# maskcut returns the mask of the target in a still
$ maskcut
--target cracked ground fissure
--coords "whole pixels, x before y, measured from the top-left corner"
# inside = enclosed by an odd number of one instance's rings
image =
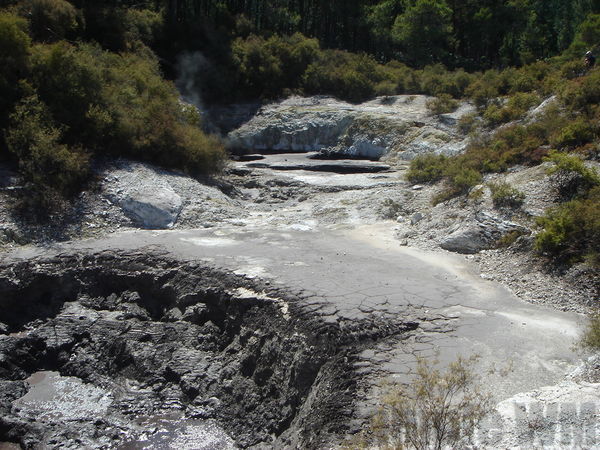
[[[175,411],[183,414],[177,419],[180,427],[195,420],[216,420],[238,446],[320,447],[332,434],[342,432],[351,418],[358,375],[354,372],[362,350],[416,328],[419,324],[403,320],[389,321],[358,320],[339,324],[324,322],[311,304],[271,286],[199,264],[183,262],[152,252],[108,252],[85,254],[76,252],[0,266],[0,298],[6,335],[0,336],[0,385],[0,441],[18,442],[29,449],[40,445],[68,447],[110,447],[143,441],[149,427],[140,418],[160,417]],[[44,371],[56,371],[63,377],[74,377],[101,390],[107,408],[83,410],[74,419],[58,410],[54,414],[40,415],[40,405],[21,408],[12,404],[27,392],[26,378]],[[74,387],[84,399],[87,388]]]
[[[8,295],[0,296],[4,334],[0,334],[1,405],[0,439],[29,446],[41,442],[75,448],[87,445],[131,448],[190,429],[198,432],[213,419],[242,447],[322,448],[360,427],[376,405],[381,378],[404,381],[412,375],[416,357],[438,358],[443,365],[459,355],[479,354],[487,366],[511,363],[515,369],[503,377],[485,376],[498,402],[521,392],[557,383],[578,358],[571,349],[582,317],[526,303],[492,281],[482,279],[464,257],[436,252],[420,252],[402,247],[394,237],[394,222],[362,223],[362,212],[349,214],[345,203],[360,195],[360,206],[371,212],[380,189],[398,189],[397,174],[386,173],[380,178],[349,175],[319,176],[262,169],[251,174],[266,183],[246,186],[247,202],[243,220],[202,229],[119,232],[92,240],[73,241],[48,247],[24,247],[5,255],[0,287]],[[23,379],[41,371],[58,372],[82,398],[93,398],[104,410],[79,408],[73,420],[64,420],[54,414],[39,415],[22,399],[29,386]],[[216,448],[226,448],[233,440],[221,439]],[[83,387],[72,380],[86,381]]]

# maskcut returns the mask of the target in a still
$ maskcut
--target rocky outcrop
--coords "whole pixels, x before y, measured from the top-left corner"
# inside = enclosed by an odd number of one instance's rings
[[[462,226],[441,241],[440,247],[446,250],[466,254],[471,254],[494,247],[498,240],[508,233],[513,232],[518,232],[524,234],[528,232],[526,228],[515,223],[498,218],[487,212],[484,211],[477,214],[473,223]]]
[[[170,187],[154,187],[146,185],[147,186],[138,186],[135,190],[116,200],[122,207],[126,215],[130,217],[143,228],[152,229],[158,229],[171,228],[175,223],[182,207],[182,202],[181,197],[174,192]]]
[[[467,140],[456,129],[457,119],[472,110],[471,106],[464,104],[454,113],[441,116],[432,116],[426,106],[427,96],[395,96],[379,98],[359,105],[353,105],[327,97],[295,98],[262,107],[253,118],[228,135],[230,149],[236,152],[245,153],[260,151],[275,151],[302,152],[319,151],[331,157],[348,157],[377,159],[390,154],[402,159],[410,159],[419,154],[426,152],[453,154],[463,151]]]
[[[124,161],[120,162],[125,173],[121,174],[115,171],[105,178],[105,196],[111,202],[121,207],[124,213],[139,227],[149,229],[166,229],[174,226],[182,209],[182,199],[173,189],[165,176],[153,176],[152,170],[140,164]]]

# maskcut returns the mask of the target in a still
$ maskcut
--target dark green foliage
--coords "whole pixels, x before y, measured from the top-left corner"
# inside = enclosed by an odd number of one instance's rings
[[[548,211],[545,216],[539,219],[538,223],[543,229],[536,238],[536,249],[541,252],[565,262],[572,263],[586,259],[597,266],[600,266],[600,186],[596,186],[590,192],[587,197],[570,201]]]
[[[598,131],[597,127],[588,120],[584,118],[579,118],[570,122],[554,134],[551,139],[551,144],[556,147],[562,149],[572,149],[584,145],[593,141],[597,136]]]
[[[376,84],[384,79],[375,62],[370,56],[363,54],[358,55],[340,51],[324,51],[318,60],[308,67],[303,79],[304,92],[311,94],[331,94],[343,99],[353,102],[360,102],[374,97]]]
[[[72,4],[65,0],[27,0],[20,4],[20,13],[25,17],[29,17],[32,36],[36,41],[51,42],[61,40],[66,38],[71,39],[75,38],[82,27],[83,18]]]
[[[163,37],[164,29],[163,15],[159,12],[148,9],[132,8],[120,7],[115,5],[107,6],[94,2],[85,5],[83,12],[85,19],[85,35],[87,39],[96,41],[105,48],[114,51],[130,50],[138,46],[140,42],[149,45],[157,44],[159,39]]]
[[[69,194],[75,192],[88,176],[88,156],[81,151],[73,150],[61,143],[61,130],[55,126],[45,105],[35,95],[26,98],[18,104],[14,112],[10,117],[11,123],[7,133],[7,141],[8,149],[17,157],[22,174],[38,189],[49,187],[62,194]]]
[[[433,115],[437,115],[454,112],[458,107],[458,102],[452,98],[449,94],[440,94],[439,96],[433,99],[427,101],[427,107]]]
[[[7,156],[4,152],[4,133],[1,131],[5,129],[7,125],[9,113],[22,94],[18,81],[25,76],[28,70],[31,40],[27,33],[27,25],[26,21],[12,14],[0,12],[0,154],[0,159]]]
[[[405,12],[397,17],[392,28],[392,36],[399,45],[405,60],[410,64],[417,67],[436,62],[448,62],[450,58],[450,52],[453,43],[452,30],[452,11],[445,0],[416,0],[413,5],[408,7]]]
[[[469,113],[471,114],[466,114],[460,117],[458,121],[458,127],[461,132],[465,134],[468,134],[474,131],[479,124],[480,119],[478,119],[478,115],[474,113]]]
[[[444,175],[444,171],[447,165],[447,156],[430,153],[429,154],[419,155],[412,160],[406,176],[408,181],[415,183],[435,181],[440,180]]]
[[[600,14],[589,14],[586,18],[579,26],[574,39],[569,49],[569,54],[573,56],[580,56],[588,50],[598,50],[598,44],[600,41]]]
[[[289,37],[272,36],[268,39],[253,35],[245,39],[236,39],[232,45],[233,61],[238,80],[238,86],[245,95],[252,98],[272,98],[282,95],[285,89],[292,90],[300,88],[303,80],[303,76],[309,65],[315,62],[320,52],[319,45],[316,40],[306,38],[299,33]]]
[[[565,86],[560,95],[562,102],[572,111],[583,111],[591,114],[600,102],[600,70],[593,70],[589,75],[581,79],[575,79]]]
[[[446,189],[433,200],[435,204],[466,193],[473,187],[480,183],[482,178],[481,173],[475,168],[466,164],[462,158],[458,157],[449,158],[443,155],[428,154],[418,156],[412,160],[407,175],[407,180],[413,183],[435,181],[445,178],[446,184]]]
[[[61,0],[33,0],[17,5],[16,10],[31,18],[30,30],[37,43],[32,45],[26,20],[9,13],[0,13],[0,118],[1,135],[0,149],[8,149],[7,155],[17,162],[22,174],[29,184],[28,202],[19,202],[25,211],[42,210],[61,205],[59,199],[76,193],[89,178],[89,158],[94,155],[109,154],[130,157],[184,170],[196,174],[212,172],[220,168],[225,156],[222,145],[216,138],[205,135],[188,109],[181,104],[173,84],[163,79],[156,56],[141,41],[151,42],[156,24],[162,21],[160,14],[149,10],[123,9],[121,19],[129,25],[121,35],[129,52],[113,53],[105,50],[96,44],[72,43],[60,39],[81,32],[80,14],[71,3]]]
[[[570,0],[500,0],[496,1],[410,0],[296,1],[282,0],[262,1],[178,0],[168,2],[166,12],[170,37],[169,47],[178,49],[175,53],[192,47],[217,57],[224,42],[233,37],[247,37],[251,32],[267,38],[275,34],[290,35],[297,32],[318,40],[324,48],[342,49],[354,52],[366,52],[385,62],[395,59],[420,67],[437,62],[470,70],[481,70],[493,67],[528,64],[557,55],[570,45],[580,24],[591,14],[600,13],[600,7],[592,1]],[[579,41],[596,45],[594,15],[589,18],[578,30]],[[152,2],[141,2],[144,8],[151,8]],[[124,2],[130,6],[141,7],[134,2]],[[117,2],[103,2],[115,8]]]
[[[92,47],[75,47],[63,41],[52,45],[39,45],[34,47],[31,62],[31,83],[39,94],[41,100],[48,106],[53,118],[58,122],[67,126],[66,139],[73,143],[80,139],[82,134],[89,134],[89,139],[83,139],[82,143],[88,145],[95,136],[88,128],[89,121],[87,114],[91,105],[98,105],[102,103],[101,99],[104,73],[102,69],[102,62],[95,57]]]
[[[488,125],[493,126],[523,118],[523,117],[532,107],[537,106],[540,102],[540,98],[536,94],[518,93],[509,98],[504,106],[497,103],[490,103],[484,112],[483,117]]]
[[[560,152],[552,151],[545,160],[555,164],[547,172],[555,175],[555,182],[561,196],[566,199],[571,199],[575,197],[585,196],[594,187],[600,185],[600,175],[594,170],[586,166],[582,159],[578,156]]]

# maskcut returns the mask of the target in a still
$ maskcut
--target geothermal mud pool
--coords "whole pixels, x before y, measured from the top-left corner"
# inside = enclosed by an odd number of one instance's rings
[[[358,378],[352,368],[357,354],[377,342],[416,327],[414,323],[367,325],[341,331],[335,324],[321,322],[317,316],[300,306],[295,296],[249,279],[195,263],[177,261],[149,251],[135,252],[72,253],[0,266],[0,294],[4,335],[0,335],[0,441],[18,443],[29,448],[41,445],[69,448],[93,447],[146,448],[227,448],[255,446],[281,447],[288,446],[318,447],[344,428],[344,423],[351,416]]]

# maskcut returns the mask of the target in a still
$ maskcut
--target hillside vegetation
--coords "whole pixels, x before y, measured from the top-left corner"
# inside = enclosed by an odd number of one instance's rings
[[[365,0],[320,2],[313,0],[242,0],[101,1],[65,0],[0,0],[0,158],[17,164],[29,187],[24,199],[47,207],[53,198],[74,195],[90,178],[92,158],[105,155],[130,157],[199,174],[218,171],[226,157],[220,140],[203,132],[198,110],[180,102],[173,82],[185,55],[202,55],[202,64],[194,69],[194,79],[186,80],[206,103],[277,99],[292,94],[326,94],[357,103],[378,95],[427,94],[437,97],[429,105],[435,115],[453,110],[460,99],[475,103],[479,113],[462,118],[460,128],[474,137],[465,154],[451,158],[429,154],[413,161],[408,178],[415,182],[445,180],[447,188],[435,201],[442,201],[467,193],[489,172],[502,172],[515,165],[535,165],[550,159],[561,174],[564,203],[540,219],[539,250],[563,261],[598,260],[600,235],[597,174],[586,167],[582,160],[598,158],[600,71],[584,69],[582,55],[600,41],[600,6],[590,0]],[[528,111],[553,95],[558,100],[534,120],[522,121]],[[499,204],[518,203],[518,195],[505,186],[494,193]]]

